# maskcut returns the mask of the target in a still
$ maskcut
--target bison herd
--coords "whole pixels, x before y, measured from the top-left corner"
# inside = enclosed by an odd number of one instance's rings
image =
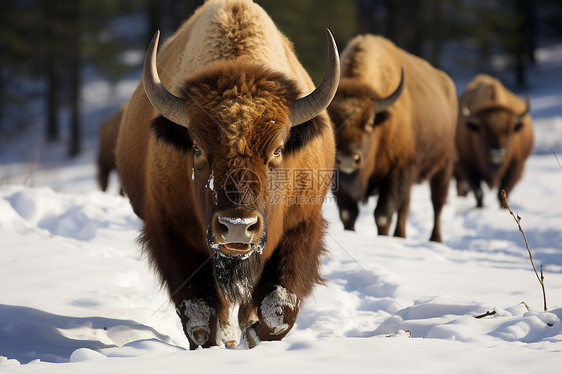
[[[291,42],[282,34],[264,10],[250,0],[207,0],[160,48],[158,31],[147,52],[141,81],[127,104],[101,127],[98,177],[103,190],[107,185],[107,175],[116,163],[122,188],[143,225],[139,241],[175,306],[191,348],[215,346],[236,347],[241,341],[249,348],[263,340],[281,340],[292,328],[302,302],[321,281],[320,260],[325,251],[324,236],[327,224],[322,215],[323,199],[331,188],[345,229],[353,230],[360,204],[372,196],[379,196],[374,214],[379,235],[388,235],[396,212],[395,236],[404,237],[412,184],[429,181],[435,222],[430,240],[441,241],[440,216],[453,175],[460,195],[474,192],[478,207],[483,207],[482,181],[509,193],[522,175],[525,161],[532,149],[533,133],[528,100],[522,100],[489,75],[478,75],[458,98],[452,78],[422,59],[407,52],[381,36],[359,35],[350,41],[340,56],[332,35],[327,31],[328,54],[325,74],[317,88],[297,58]]]

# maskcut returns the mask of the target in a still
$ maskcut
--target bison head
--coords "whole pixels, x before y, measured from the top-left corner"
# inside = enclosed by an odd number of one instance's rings
[[[283,207],[272,202],[269,195],[276,191],[267,187],[275,184],[270,181],[277,176],[276,170],[283,168],[290,169],[296,155],[295,149],[305,146],[307,139],[303,134],[320,133],[321,129],[313,119],[325,109],[334,96],[339,80],[339,58],[334,40],[328,30],[329,57],[325,75],[317,88],[307,96],[299,98],[301,89],[296,82],[286,75],[247,59],[217,61],[189,76],[180,88],[177,96],[166,89],[161,82],[156,67],[156,47],[158,43],[158,32],[154,38],[146,55],[143,79],[146,96],[162,116],[153,123],[153,129],[158,137],[174,145],[185,153],[185,164],[173,165],[189,178],[194,211],[205,230],[207,244],[214,254],[215,274],[218,285],[231,301],[242,301],[248,297],[263,268],[263,250],[271,239],[270,247],[280,240],[280,228],[268,229],[282,224]]]
[[[328,108],[329,114],[335,127],[337,148],[336,165],[339,175],[340,187],[345,188],[352,196],[358,200],[364,197],[368,177],[373,173],[375,167],[374,162],[381,136],[382,127],[389,117],[388,108],[396,102],[402,93],[404,85],[404,71],[402,68],[400,83],[392,94],[384,98],[378,98],[376,92],[368,85],[351,78],[342,78],[334,100]]]
[[[486,160],[490,166],[496,168],[503,165],[505,159],[509,152],[510,144],[513,135],[521,130],[523,126],[523,118],[529,113],[530,109],[529,101],[527,97],[526,102],[526,108],[522,113],[518,114],[508,107],[496,105],[488,105],[480,107],[474,114],[465,106],[461,110],[463,116],[464,116],[468,129],[473,132],[478,134],[482,154],[486,154]]]

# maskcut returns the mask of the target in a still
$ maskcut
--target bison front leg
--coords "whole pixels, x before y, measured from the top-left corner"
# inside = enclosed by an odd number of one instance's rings
[[[410,203],[410,198],[408,193],[398,210],[397,215],[397,220],[394,235],[396,237],[406,238],[406,220],[408,215]]]
[[[200,346],[205,348],[216,345],[215,338],[217,331],[217,313],[215,308],[208,302],[199,298],[190,298],[182,301],[175,309],[181,321],[184,332],[190,343],[190,349],[195,349]]]
[[[225,309],[214,288],[207,285],[214,285],[214,280],[210,263],[206,263],[199,257],[187,257],[182,261],[175,262],[169,270],[175,270],[172,274],[168,273],[168,286],[171,297],[176,306],[176,312],[180,318],[183,329],[192,350],[200,346],[205,348],[217,345],[217,336],[218,320]],[[205,264],[197,268],[189,264]]]
[[[406,237],[406,220],[409,209],[410,194],[412,175],[410,171],[397,170],[390,176],[387,179],[380,190],[379,197],[374,215],[379,235],[388,235],[394,213],[398,211],[397,225],[395,229],[394,236],[401,237]]]
[[[340,218],[343,224],[345,230],[355,231],[354,225],[359,214],[358,202],[346,193],[342,191],[335,191],[334,194],[336,198],[337,205],[339,210]]]
[[[471,172],[469,175],[467,180],[475,196],[477,205],[476,204],[477,208],[481,208],[484,206],[483,201],[483,192],[481,186],[481,180],[477,172]]]
[[[281,340],[291,329],[296,321],[300,308],[301,302],[295,294],[289,291],[282,285],[276,285],[263,299],[257,308],[245,310],[248,314],[240,321],[240,325],[243,330],[244,337],[248,348],[253,348],[262,341]]]
[[[392,221],[393,215],[396,210],[396,204],[394,199],[390,193],[382,188],[379,194],[379,198],[377,204],[374,214],[375,223],[378,231],[378,235],[389,235],[390,228]]]
[[[261,341],[280,340],[289,332],[295,323],[299,312],[302,300],[311,293],[315,285],[323,281],[319,273],[321,256],[325,251],[322,235],[327,223],[322,218],[319,211],[311,215],[308,222],[302,222],[285,233],[283,240],[275,250],[272,256],[266,263],[259,283],[252,295],[253,300],[252,307],[257,321],[245,331],[245,336],[251,347]],[[247,315],[251,316],[251,312],[245,311]]]
[[[253,348],[262,341],[281,340],[292,328],[296,320],[300,307],[301,302],[297,296],[281,285],[277,285],[263,299],[258,307],[246,310],[247,314],[239,324],[243,330],[244,338],[248,348]]]
[[[441,229],[441,216],[442,210],[447,200],[449,185],[453,167],[453,161],[451,158],[443,168],[439,170],[436,174],[432,176],[430,180],[431,196],[434,214],[434,221],[432,233],[430,239],[431,241],[442,242]],[[457,180],[457,188],[458,186],[459,180]]]
[[[280,340],[286,335],[293,326],[296,320],[300,307],[300,301],[296,295],[280,285],[277,285],[262,301],[258,311],[258,319],[263,322],[257,325],[257,333],[261,340]]]
[[[456,184],[457,196],[463,197],[467,196],[469,191],[470,191],[470,187],[463,170],[462,169],[458,164],[455,164],[454,169],[453,175],[456,181]]]
[[[524,167],[524,163],[518,160],[512,162],[507,169],[501,180],[497,195],[499,201],[502,208],[507,208],[507,205],[504,203],[503,198],[501,193],[502,189],[505,190],[507,197],[515,185],[520,179],[523,173]]]
[[[217,320],[223,307],[215,289],[213,272],[210,254],[199,252],[193,247],[178,239],[180,235],[173,231],[160,232],[150,230],[150,227],[145,227],[142,238],[145,246],[149,251],[152,261],[165,285],[174,304],[185,334],[189,341],[191,350],[200,346],[205,347],[216,345],[217,327]]]

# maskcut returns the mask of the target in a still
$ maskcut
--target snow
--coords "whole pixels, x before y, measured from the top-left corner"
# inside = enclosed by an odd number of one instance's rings
[[[206,185],[205,184],[205,188],[209,188],[212,191],[214,191],[214,171],[211,171],[211,173],[208,181]],[[194,179],[194,174],[192,174],[192,179]]]
[[[257,217],[242,218],[238,217],[237,218],[225,217],[221,217],[223,216],[219,217],[219,221],[225,221],[232,224],[239,225],[249,225],[257,223]]]
[[[297,305],[298,300],[296,295],[290,292],[285,288],[281,286],[276,286],[273,291],[266,296],[263,300],[260,307],[264,322],[269,328],[274,330],[274,333],[281,333],[286,331],[290,326],[284,321],[283,309],[286,308],[293,310]]]
[[[540,50],[538,67],[532,72],[531,100],[536,132],[534,152],[527,163],[525,174],[510,196],[511,207],[519,216],[537,267],[543,265],[548,311],[544,313],[542,291],[530,264],[524,240],[509,212],[499,208],[494,191],[485,190],[485,209],[476,209],[474,197],[457,198],[453,182],[442,218],[443,244],[427,242],[433,225],[428,183],[415,186],[412,192],[411,209],[407,225],[407,239],[377,236],[373,217],[374,199],[361,209],[355,232],[344,231],[333,199],[327,199],[323,210],[330,224],[325,241],[330,253],[322,260],[322,273],[327,281],[304,302],[294,327],[281,342],[263,342],[253,350],[217,348],[189,350],[178,316],[135,241],[142,223],[134,214],[126,198],[119,196],[115,175],[110,193],[99,192],[95,181],[96,129],[104,115],[109,115],[136,86],[129,81],[119,83],[116,90],[97,81],[86,89],[84,104],[88,139],[83,156],[69,162],[60,144],[43,144],[39,130],[28,130],[25,138],[0,141],[0,372],[5,373],[136,373],[201,371],[238,373],[262,370],[311,372],[373,371],[382,372],[483,373],[558,372],[562,364],[562,170],[562,92],[562,46]]]

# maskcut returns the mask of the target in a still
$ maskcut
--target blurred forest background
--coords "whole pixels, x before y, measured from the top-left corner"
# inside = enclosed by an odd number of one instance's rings
[[[0,139],[6,140],[32,126],[40,126],[48,142],[60,142],[62,129],[68,134],[64,140],[68,156],[80,155],[83,138],[81,98],[85,82],[101,76],[112,86],[125,79],[139,79],[145,50],[155,30],[161,29],[165,40],[204,0],[4,0],[0,17]],[[355,0],[337,1],[315,0],[255,0],[267,11],[285,34],[293,41],[300,60],[316,82],[320,79],[324,68],[326,51],[324,29],[330,27],[341,51],[354,35],[368,32],[384,35],[406,50],[424,58],[449,73],[484,72],[501,77],[509,88],[525,89],[529,84],[526,72],[535,62],[534,53],[539,46],[562,42],[562,0]],[[121,103],[114,103],[112,110]]]

